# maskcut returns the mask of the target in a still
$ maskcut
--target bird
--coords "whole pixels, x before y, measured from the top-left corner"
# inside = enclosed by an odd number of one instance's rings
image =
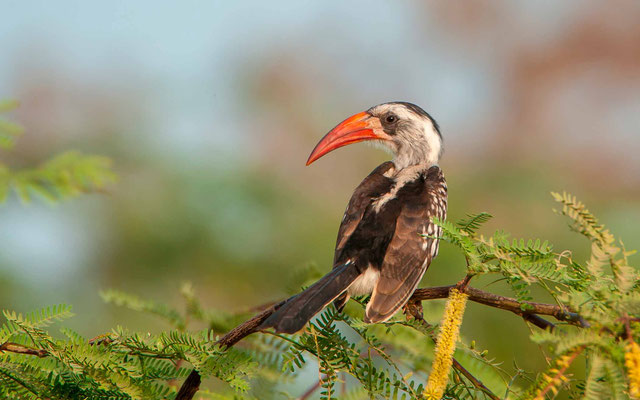
[[[407,303],[432,261],[438,254],[441,229],[433,219],[445,220],[447,210],[447,185],[442,171],[438,164],[443,151],[443,141],[439,126],[430,114],[417,105],[407,102],[386,102],[347,118],[330,131],[318,142],[306,162],[307,166],[333,150],[354,143],[368,141],[389,151],[393,156],[392,160],[384,162],[372,171],[356,188],[349,202],[338,231],[332,270],[305,290],[291,298],[261,323],[259,330],[271,328],[280,333],[295,333],[302,329],[313,316],[332,302],[340,312],[352,295],[372,295],[365,309],[364,322],[369,323],[386,322]]]

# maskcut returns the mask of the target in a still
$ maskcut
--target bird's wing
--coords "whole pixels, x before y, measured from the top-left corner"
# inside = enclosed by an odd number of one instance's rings
[[[444,219],[446,215],[446,206],[447,198],[446,185],[441,170],[437,167],[433,167],[427,171],[423,182],[416,182],[409,184],[398,192],[398,201],[401,205],[400,213],[397,219],[394,235],[387,249],[380,271],[380,277],[367,306],[365,322],[380,322],[388,320],[400,308],[406,303],[414,291],[432,260],[437,255],[439,242],[438,238],[441,234],[441,229],[431,221],[435,217]]]
[[[391,179],[387,178],[384,173],[394,166],[392,162],[385,162],[372,171],[360,184],[353,193],[343,217],[338,233],[335,252],[334,265],[340,265],[338,261],[347,241],[356,229],[372,199],[389,190],[392,183]]]

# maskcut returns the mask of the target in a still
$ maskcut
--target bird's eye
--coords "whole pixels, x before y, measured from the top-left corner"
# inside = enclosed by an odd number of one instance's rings
[[[393,123],[396,122],[397,118],[395,115],[389,115],[385,117],[385,122],[389,123]]]

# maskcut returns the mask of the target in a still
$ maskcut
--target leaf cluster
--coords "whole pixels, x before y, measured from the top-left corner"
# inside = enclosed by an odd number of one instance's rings
[[[103,190],[108,184],[114,182],[116,177],[111,168],[111,161],[104,156],[86,155],[76,151],[68,151],[55,156],[36,167],[14,170],[0,161],[0,203],[4,202],[12,191],[16,193],[23,203],[28,203],[36,195],[48,201],[54,202],[64,198],[76,196],[81,194]],[[10,150],[14,145],[16,139],[24,132],[22,127],[5,119],[0,118],[0,149]],[[17,107],[17,102],[11,101],[0,101],[0,113],[4,113]]]
[[[474,221],[487,219],[486,214],[473,215],[457,224],[446,221],[437,221],[442,226],[444,239],[458,247],[468,260],[468,272],[473,275],[498,274],[508,283],[519,301],[532,301],[531,288],[537,286],[545,290],[562,309],[581,315],[581,327],[558,323],[552,331],[535,330],[530,338],[552,352],[556,358],[548,371],[541,372],[532,386],[521,394],[521,399],[553,397],[562,389],[567,389],[577,398],[595,399],[608,398],[625,398],[628,391],[624,365],[625,345],[639,337],[640,296],[638,271],[630,265],[628,257],[632,254],[582,203],[569,193],[552,193],[553,197],[562,207],[556,212],[568,218],[570,228],[589,240],[591,247],[591,256],[584,262],[574,259],[570,250],[556,252],[547,241],[510,239],[506,233],[498,231],[489,237],[478,233]],[[585,377],[570,377],[568,372],[557,375],[561,369],[557,365],[577,354],[587,359],[588,371]],[[523,304],[522,310],[525,315],[528,310]]]

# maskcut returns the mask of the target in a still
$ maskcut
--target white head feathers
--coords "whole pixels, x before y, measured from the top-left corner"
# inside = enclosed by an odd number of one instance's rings
[[[387,140],[379,141],[383,145],[388,147],[395,156],[393,161],[397,169],[405,168],[412,165],[433,165],[437,164],[443,151],[442,138],[437,124],[429,114],[414,104],[402,102],[394,102],[377,105],[366,111],[380,120],[379,134],[384,135]]]

